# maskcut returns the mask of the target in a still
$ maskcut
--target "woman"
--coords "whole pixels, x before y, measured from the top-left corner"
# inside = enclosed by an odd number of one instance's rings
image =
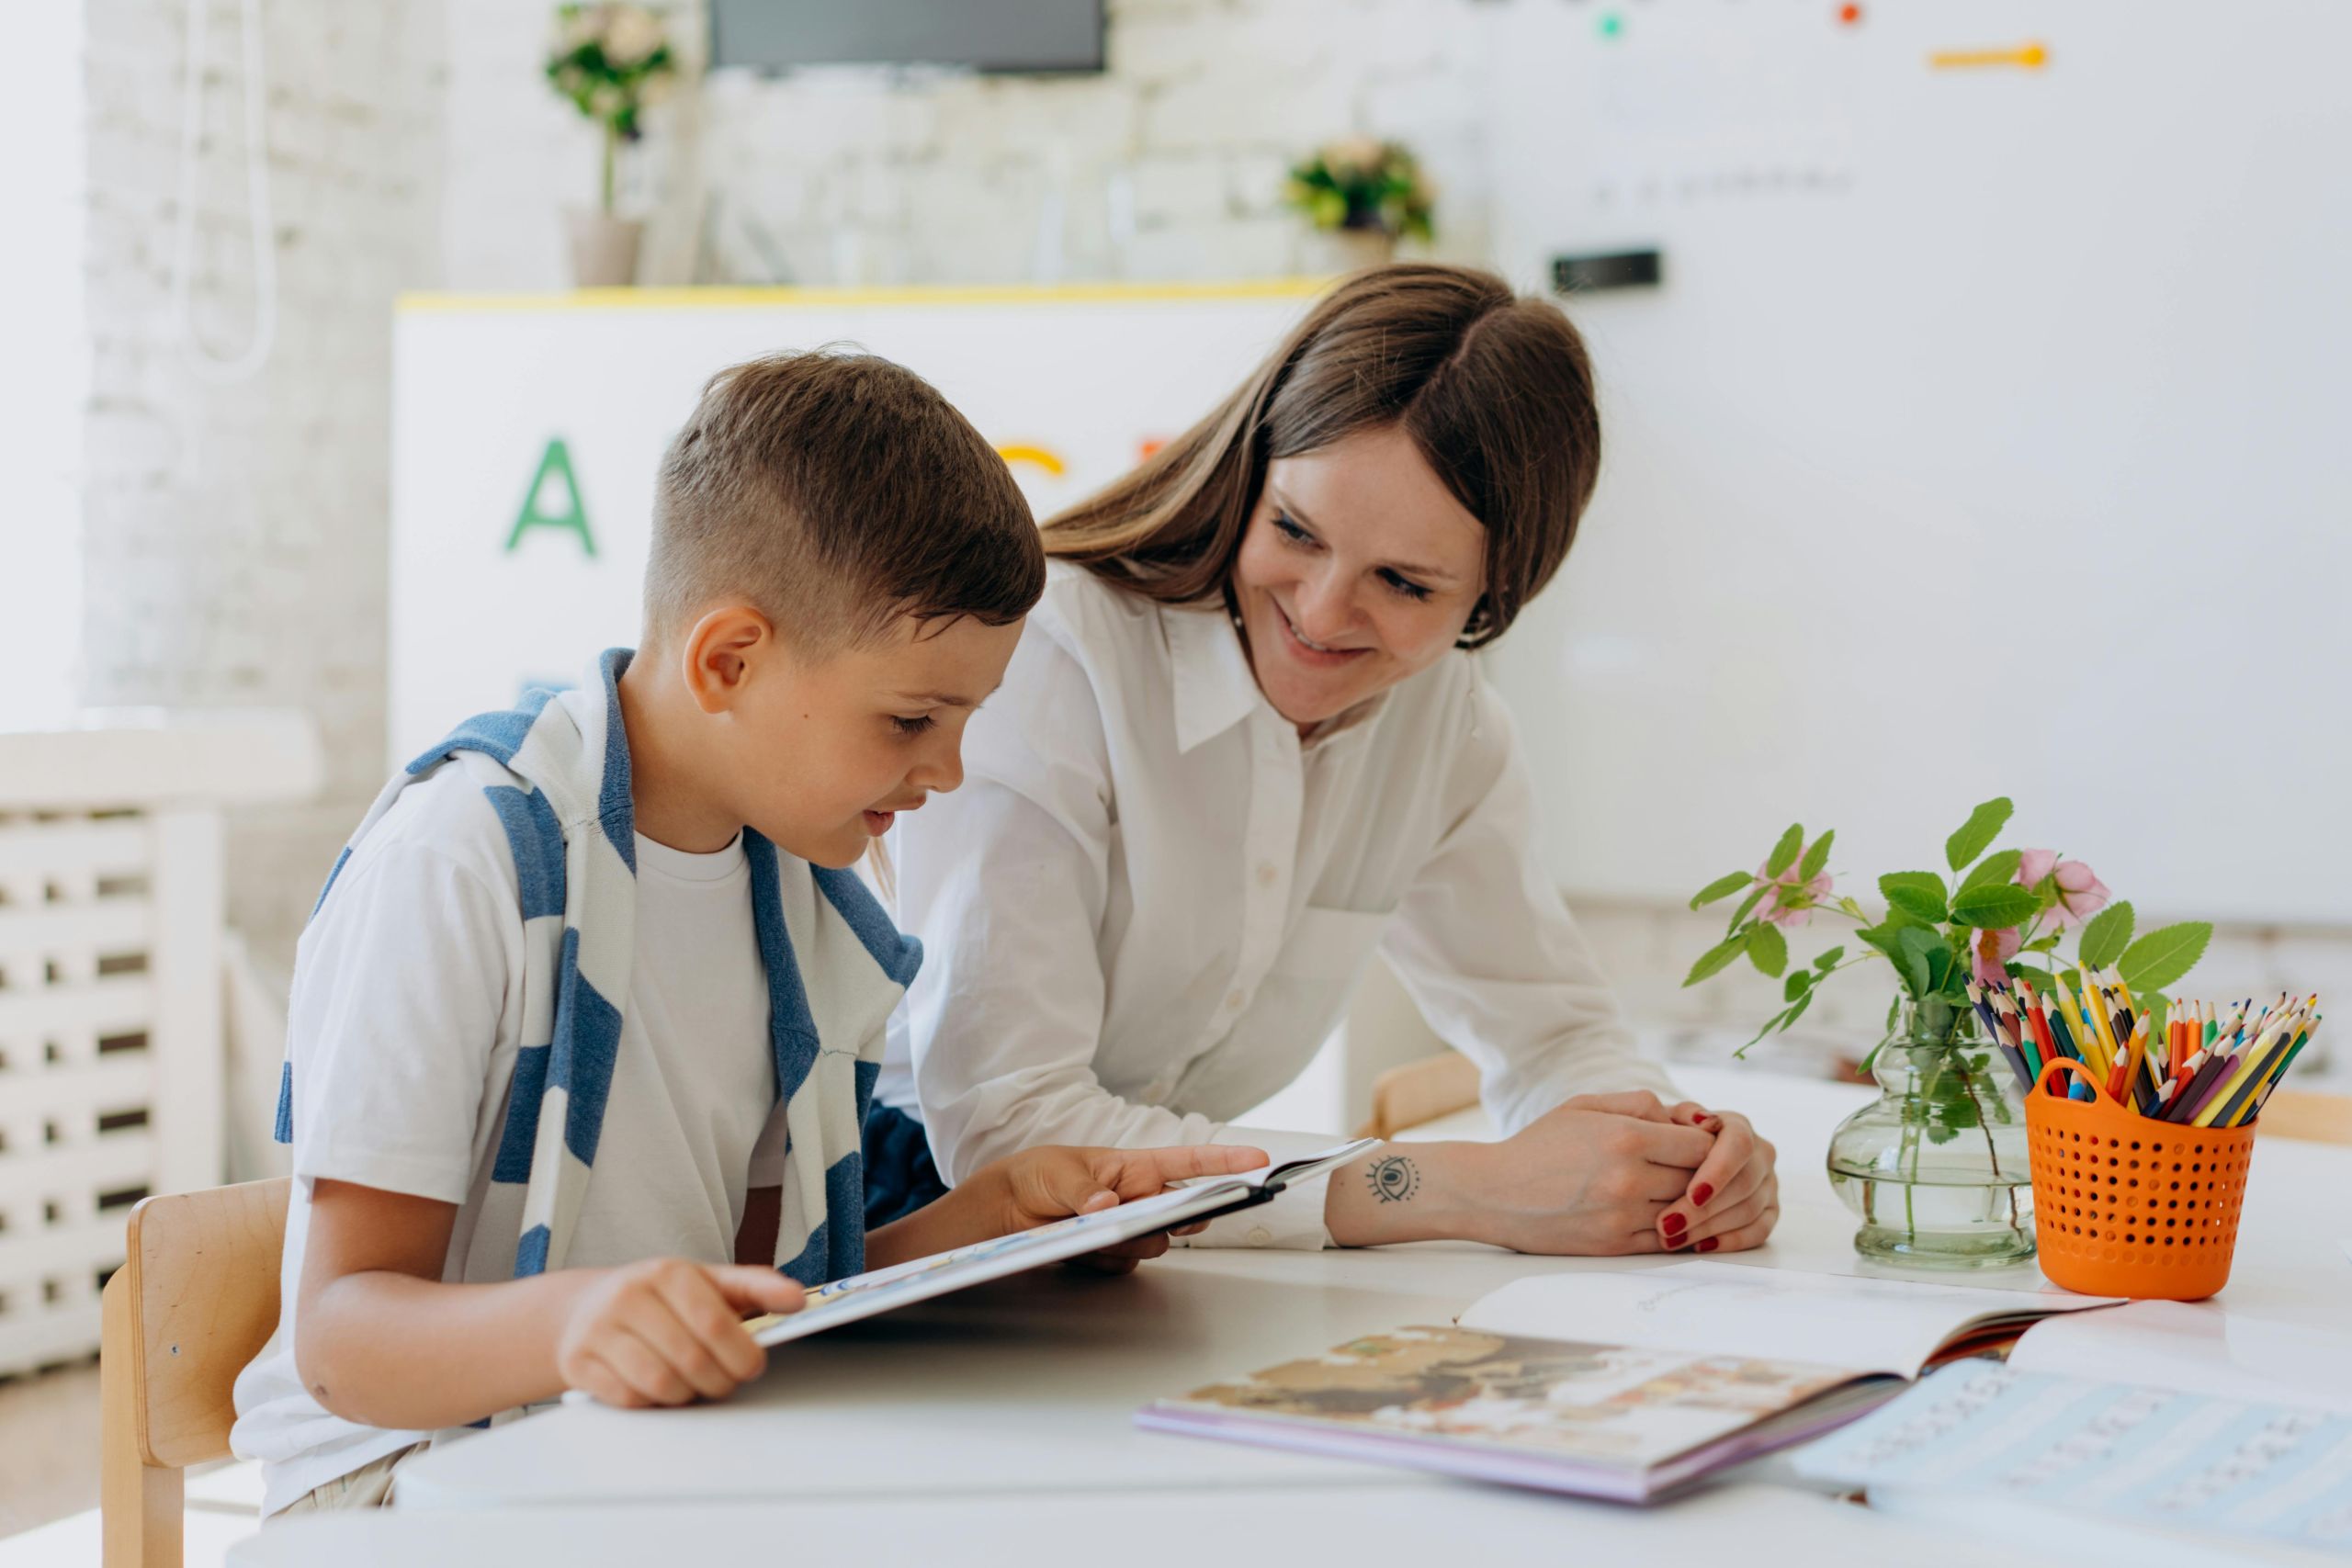
[[[899,820],[895,846],[900,924],[922,937],[928,957],[899,1023],[868,1145],[884,1201],[873,1219],[936,1190],[922,1135],[950,1182],[993,1157],[1041,1143],[1127,1145],[1244,1140],[1283,1155],[1328,1141],[1226,1124],[1295,1078],[1335,1024],[1377,946],[1441,1036],[1476,1061],[1501,1143],[1390,1145],[1314,1190],[1215,1224],[1194,1245],[1361,1245],[1456,1235],[1532,1252],[1604,1254],[1758,1246],[1779,1216],[1771,1150],[1737,1114],[1673,1104],[1665,1076],[1635,1055],[1617,1006],[1532,849],[1533,795],[1510,719],[1467,652],[1499,637],[1562,562],[1598,473],[1599,422],[1584,345],[1561,312],[1479,271],[1397,265],[1342,282],[1228,400],[1127,478],[1045,526],[1050,581],[999,693],[968,722],[964,787]]]

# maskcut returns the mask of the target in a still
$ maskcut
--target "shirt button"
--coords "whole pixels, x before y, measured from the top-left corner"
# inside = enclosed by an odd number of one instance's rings
[[[1247,1238],[1250,1246],[1261,1247],[1270,1245],[1272,1239],[1271,1232],[1262,1225],[1253,1227],[1248,1234]]]
[[[1259,863],[1256,873],[1257,880],[1261,886],[1272,887],[1280,877],[1278,868],[1271,862]]]

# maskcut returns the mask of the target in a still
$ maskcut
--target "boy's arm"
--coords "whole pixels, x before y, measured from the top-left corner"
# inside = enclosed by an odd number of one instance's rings
[[[676,1258],[657,1258],[619,1268],[567,1269],[497,1284],[450,1284],[439,1279],[457,1211],[454,1204],[322,1179],[314,1183],[297,1319],[295,1359],[304,1384],[322,1407],[347,1419],[391,1429],[425,1430],[459,1425],[578,1386],[616,1405],[671,1404],[725,1394],[763,1370],[765,1356],[739,1321],[746,1313],[797,1310],[803,1292],[770,1267],[702,1266]]]

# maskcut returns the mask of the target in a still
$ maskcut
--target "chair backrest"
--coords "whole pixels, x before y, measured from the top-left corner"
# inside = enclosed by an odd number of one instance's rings
[[[2264,1105],[2257,1124],[2264,1135],[2352,1145],[2352,1096],[2280,1089]]]
[[[1480,1082],[1477,1067],[1466,1058],[1451,1050],[1383,1072],[1373,1083],[1371,1117],[1356,1135],[1384,1138],[1479,1104]]]
[[[275,1331],[280,1313],[279,1270],[291,1182],[282,1178],[149,1199],[136,1205],[128,1222],[125,1296],[130,1310],[130,1375],[141,1461],[147,1465],[179,1468],[228,1455],[234,1381]]]

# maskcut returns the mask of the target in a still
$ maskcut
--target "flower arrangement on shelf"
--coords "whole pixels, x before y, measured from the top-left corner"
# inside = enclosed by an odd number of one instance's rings
[[[1283,198],[1318,231],[1374,236],[1386,244],[1403,236],[1433,239],[1436,189],[1411,152],[1400,143],[1359,135],[1328,142],[1290,171]]]
[[[2211,934],[2205,922],[2183,922],[2135,936],[2132,906],[2114,897],[2089,865],[2045,849],[1991,848],[2013,815],[2005,796],[1982,803],[1945,842],[1946,871],[1896,871],[1878,877],[1883,918],[1838,890],[1829,864],[1834,831],[1808,841],[1801,825],[1790,826],[1757,871],[1727,873],[1690,899],[1694,909],[1742,894],[1724,937],[1696,960],[1683,984],[1694,987],[1742,959],[1782,984],[1781,1005],[1741,1051],[1797,1022],[1833,974],[1884,961],[1896,982],[1884,1035],[1862,1063],[1883,1092],[1833,1132],[1826,1160],[1832,1187],[1861,1220],[1854,1243],[1864,1256],[1910,1264],[1990,1268],[2019,1261],[2034,1253],[2022,1098],[1969,995],[1972,983],[1998,989],[2021,982],[2044,994],[2064,995],[2052,979],[2069,937],[2083,971],[2117,971],[2162,1036],[2168,989],[2199,960]],[[1793,964],[1787,933],[1809,927],[1816,912],[1852,921],[1851,940]]]
[[[2046,993],[2066,937],[2075,936],[2075,962],[2090,970],[2115,967],[2134,994],[2158,1010],[2159,1028],[2167,990],[2202,956],[2212,930],[2206,922],[2179,922],[2135,937],[2132,905],[2116,900],[2088,864],[2041,848],[1988,851],[2013,814],[2009,798],[1983,802],[1945,844],[1949,872],[1900,871],[1877,879],[1887,914],[1876,919],[1852,897],[1838,896],[1827,866],[1834,829],[1807,843],[1801,824],[1790,827],[1756,873],[1732,872],[1703,887],[1690,902],[1695,909],[1745,891],[1724,939],[1697,959],[1683,984],[1698,985],[1744,956],[1765,976],[1783,979],[1783,1008],[1764,1023],[1750,1045],[1802,1018],[1818,987],[1832,975],[1882,959],[1892,966],[1898,987],[1887,1025],[1891,1032],[1905,999],[1919,1010],[1930,1032],[1940,1032],[1968,1016],[1967,981],[1998,986],[2021,977]],[[1860,949],[1849,957],[1844,945],[1833,945],[1792,972],[1786,931],[1808,926],[1816,910],[1852,919]]]
[[[665,91],[676,66],[662,15],[648,7],[631,3],[561,4],[556,10],[555,31],[544,72],[552,87],[604,131],[599,205],[608,218],[614,210],[616,159],[619,146],[641,137],[640,112]]]

